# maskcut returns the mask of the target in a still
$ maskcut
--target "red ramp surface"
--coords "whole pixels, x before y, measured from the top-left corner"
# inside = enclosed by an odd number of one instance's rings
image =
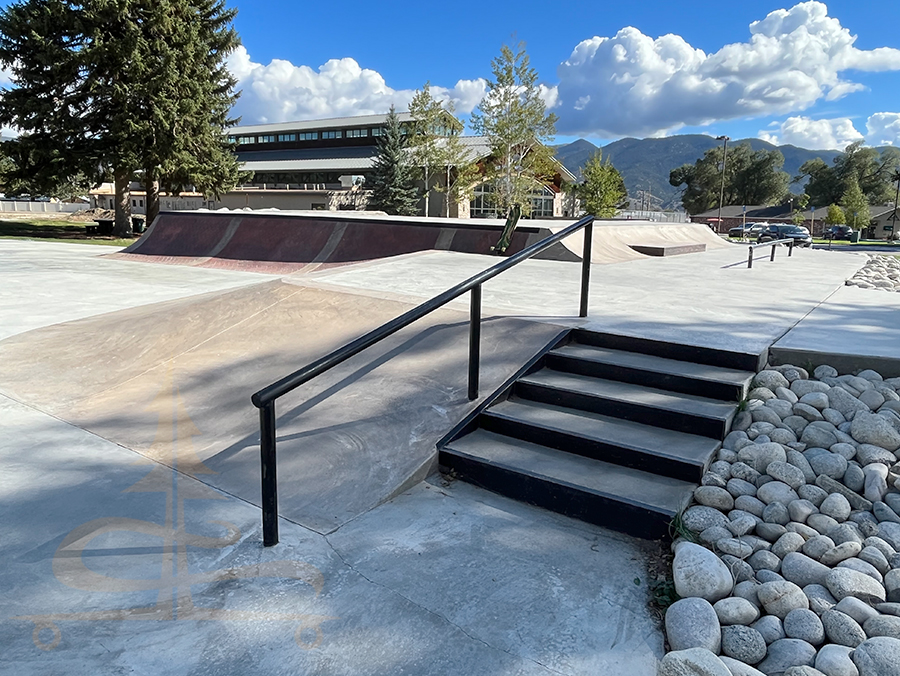
[[[467,222],[396,217],[353,215],[318,216],[314,215],[231,212],[163,212],[141,239],[113,257],[155,262],[271,272],[298,272],[430,250],[448,250],[469,253],[488,254],[501,235],[502,224],[491,222]],[[508,253],[515,253],[551,233],[547,227],[519,225],[513,235]],[[577,257],[558,245],[543,256],[576,261]]]

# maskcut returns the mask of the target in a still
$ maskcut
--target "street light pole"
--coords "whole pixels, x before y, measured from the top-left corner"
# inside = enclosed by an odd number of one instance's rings
[[[716,140],[723,141],[723,157],[721,183],[720,194],[720,198],[718,208],[717,231],[721,232],[722,214],[722,210],[724,195],[725,174],[727,158],[727,144],[730,139],[728,136],[723,135],[716,138]]]

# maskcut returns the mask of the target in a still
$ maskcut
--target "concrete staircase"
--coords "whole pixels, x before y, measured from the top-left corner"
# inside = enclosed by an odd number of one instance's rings
[[[490,490],[576,518],[644,538],[665,537],[671,519],[683,508],[730,428],[731,422],[755,372],[764,364],[763,356],[575,330],[564,336],[439,444],[439,461],[443,471]]]

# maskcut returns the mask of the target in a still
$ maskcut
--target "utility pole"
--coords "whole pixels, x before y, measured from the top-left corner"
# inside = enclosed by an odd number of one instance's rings
[[[717,231],[721,233],[722,219],[722,209],[724,197],[725,174],[727,158],[727,144],[730,139],[728,136],[722,135],[715,139],[723,141],[723,156],[721,182],[720,197],[718,208]]]

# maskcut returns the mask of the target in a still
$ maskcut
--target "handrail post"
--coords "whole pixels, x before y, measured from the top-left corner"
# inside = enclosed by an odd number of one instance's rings
[[[580,309],[579,316],[585,318],[588,314],[590,274],[590,269],[592,257],[592,239],[593,221],[584,228],[584,243],[582,265],[581,286]]]
[[[771,252],[770,261],[774,261],[775,260],[776,250],[776,246],[778,245],[773,243]]]
[[[478,398],[479,382],[481,319],[482,285],[479,284],[471,288],[470,317],[469,351],[468,386],[468,398],[471,402]]]
[[[789,243],[789,248],[788,257],[791,257],[793,252],[794,245],[794,241],[792,238]]]
[[[748,269],[752,268],[753,264],[754,250],[753,246],[751,245],[748,250]]]
[[[262,496],[263,528],[263,544],[267,547],[278,544],[277,480],[276,465],[276,433],[275,402],[269,402],[259,409],[260,421],[261,482]]]

